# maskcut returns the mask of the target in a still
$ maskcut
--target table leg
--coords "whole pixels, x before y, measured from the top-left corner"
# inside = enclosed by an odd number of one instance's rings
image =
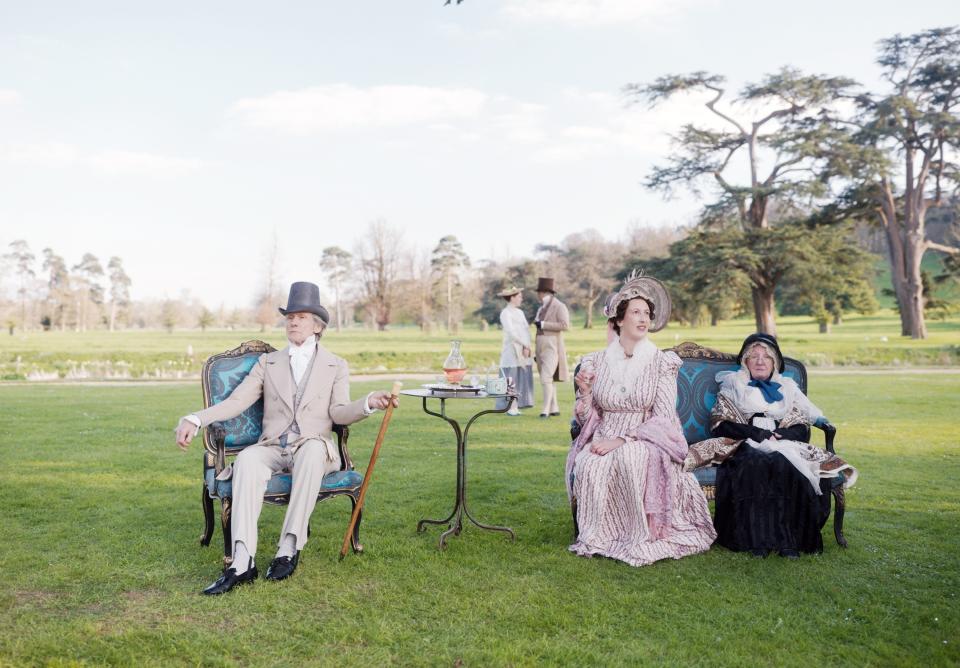
[[[427,397],[423,397],[423,409],[425,413],[438,417],[449,423],[453,429],[457,440],[457,471],[456,498],[454,507],[450,514],[444,520],[422,519],[417,523],[417,533],[423,532],[425,524],[449,525],[446,531],[441,534],[439,541],[440,550],[445,548],[447,538],[452,535],[458,535],[462,532],[464,514],[475,525],[483,529],[508,533],[512,541],[516,539],[512,528],[483,524],[473,517],[468,510],[466,500],[466,448],[467,434],[471,426],[479,417],[491,413],[505,413],[509,407],[509,401],[506,408],[481,411],[473,416],[468,422],[466,427],[462,432],[458,422],[446,416],[445,409],[445,398],[440,398],[442,410],[438,413],[427,408]]]
[[[423,409],[425,413],[438,417],[449,423],[453,429],[457,440],[457,477],[455,497],[455,504],[450,514],[442,520],[430,519],[421,519],[417,525],[417,532],[421,533],[425,530],[424,525],[428,524],[443,525],[450,525],[447,530],[441,534],[440,543],[441,549],[445,547],[445,541],[447,536],[452,533],[459,535],[462,528],[462,484],[463,480],[462,457],[462,433],[458,422],[446,416],[445,411],[445,399],[441,397],[441,413],[431,411],[427,406],[427,398],[423,397]],[[451,520],[456,516],[456,521],[451,525]]]
[[[471,522],[481,528],[488,530],[504,532],[508,534],[513,542],[515,535],[512,529],[508,527],[493,525],[489,525],[482,523],[472,516],[469,510],[466,499],[466,445],[469,429],[476,420],[483,415],[490,413],[505,413],[509,408],[510,401],[506,409],[499,410],[495,409],[481,412],[477,414],[468,422],[461,439],[463,444],[462,501],[463,511]]]

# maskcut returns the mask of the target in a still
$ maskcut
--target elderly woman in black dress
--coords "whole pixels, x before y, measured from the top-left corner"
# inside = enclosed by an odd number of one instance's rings
[[[714,524],[717,531],[717,543],[734,551],[748,551],[761,558],[773,551],[786,558],[797,558],[800,553],[820,553],[823,548],[821,530],[830,512],[830,480],[840,473],[846,477],[845,486],[853,486],[858,473],[839,457],[803,441],[811,425],[823,414],[804,394],[791,378],[783,376],[784,362],[776,338],[768,334],[758,333],[747,337],[738,356],[739,371],[718,373],[720,388],[711,417],[712,439],[691,446],[684,466],[688,470],[710,463],[718,463]]]

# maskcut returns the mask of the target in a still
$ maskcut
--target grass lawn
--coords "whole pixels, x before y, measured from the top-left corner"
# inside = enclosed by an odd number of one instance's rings
[[[810,394],[838,426],[838,449],[862,472],[859,484],[848,493],[847,550],[838,548],[827,525],[824,554],[792,562],[773,557],[761,561],[717,548],[704,555],[637,568],[609,560],[577,558],[566,551],[572,528],[561,474],[568,441],[563,420],[540,421],[531,411],[517,420],[491,415],[478,422],[469,447],[468,489],[472,512],[482,520],[514,527],[517,541],[469,526],[440,553],[437,527],[416,535],[415,524],[422,517],[443,517],[452,505],[455,457],[449,428],[407,397],[390,428],[367,500],[362,532],[366,553],[336,562],[350,502],[338,498],[317,506],[310,541],[294,578],[284,583],[259,582],[217,599],[202,598],[198,591],[216,577],[220,562],[219,535],[208,549],[197,545],[201,527],[199,447],[184,455],[171,442],[175,419],[201,403],[199,385],[113,386],[0,385],[0,575],[0,664],[256,665],[552,665],[957,665],[960,661],[960,458],[956,426],[960,374],[813,375]],[[267,506],[261,520],[261,568],[265,568],[279,533],[283,509]],[[364,469],[380,419],[375,417],[351,429],[352,455]],[[376,386],[356,382],[354,396]]]
[[[13,336],[0,335],[0,380],[18,380],[37,373],[70,378],[181,378],[198,374],[204,359],[249,339],[263,339],[276,346],[285,346],[285,337],[281,329],[266,332],[178,330],[172,333],[146,330],[74,332],[30,332]],[[929,338],[919,342],[900,336],[899,318],[892,311],[886,311],[870,316],[852,316],[828,334],[819,334],[817,324],[807,317],[778,317],[778,333],[783,349],[809,366],[960,366],[960,318],[928,322]],[[448,352],[450,338],[461,338],[467,363],[479,374],[498,362],[503,336],[497,327],[484,332],[470,326],[454,337],[442,331],[427,335],[414,328],[400,328],[382,333],[358,328],[326,334],[323,344],[349,362],[354,373],[390,371],[438,371]],[[722,322],[721,326],[692,328],[673,324],[651,337],[662,348],[689,340],[722,350],[736,352],[745,336],[755,331],[752,318]],[[585,331],[579,322],[565,335],[567,350],[571,359],[601,347],[605,339],[605,324]]]

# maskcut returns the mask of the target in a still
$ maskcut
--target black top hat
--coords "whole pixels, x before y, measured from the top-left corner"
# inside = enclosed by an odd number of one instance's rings
[[[287,307],[278,309],[281,314],[285,316],[289,313],[308,312],[319,316],[325,324],[329,324],[329,312],[319,303],[319,289],[317,285],[309,282],[295,282],[291,285],[287,302]]]
[[[538,284],[536,290],[538,292],[546,292],[555,293],[554,284],[554,278],[538,277]]]
[[[750,335],[745,339],[737,358],[737,362],[742,365],[742,360],[748,348],[753,344],[758,343],[762,343],[772,348],[776,356],[776,362],[778,366],[778,372],[782,374],[785,368],[784,359],[775,336],[768,334],[759,332]]]

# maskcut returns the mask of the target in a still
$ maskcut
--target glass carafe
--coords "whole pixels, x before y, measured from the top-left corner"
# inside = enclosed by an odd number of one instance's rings
[[[463,356],[460,350],[461,343],[458,339],[451,341],[451,349],[449,354],[444,362],[443,367],[444,372],[447,382],[453,384],[459,384],[463,379],[467,371],[467,367]]]

